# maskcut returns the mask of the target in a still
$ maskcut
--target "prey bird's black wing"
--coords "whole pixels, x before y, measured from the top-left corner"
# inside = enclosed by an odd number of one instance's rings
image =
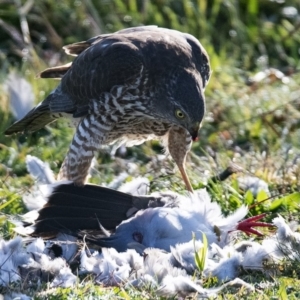
[[[87,185],[80,187],[73,184],[63,184],[54,188],[53,192],[49,196],[47,204],[39,211],[39,216],[34,225],[35,230],[32,236],[52,237],[61,232],[77,235],[77,232],[84,230],[98,230],[101,234],[101,226],[108,230],[113,230],[123,221],[127,219],[141,209],[145,209],[149,207],[162,206],[166,203],[161,201],[160,197],[134,196],[107,188],[93,185]]]

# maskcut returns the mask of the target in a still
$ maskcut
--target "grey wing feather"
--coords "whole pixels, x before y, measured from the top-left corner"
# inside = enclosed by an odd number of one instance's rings
[[[141,75],[141,71],[143,68],[143,59],[139,50],[136,46],[126,40],[121,40],[112,38],[97,42],[90,47],[75,59],[69,72],[63,77],[61,85],[63,91],[72,97],[76,104],[76,112],[88,104],[89,99],[98,99],[103,92],[110,92],[112,87],[117,86],[130,85],[136,81],[137,77]]]
[[[55,120],[49,113],[49,101],[45,101],[48,99],[44,100],[41,104],[34,108],[25,115],[25,117],[20,120],[16,122],[5,131],[5,134],[8,135],[15,133],[22,132],[33,132],[43,127],[49,123],[53,122]]]
[[[52,113],[68,113],[72,114],[76,111],[76,107],[72,98],[70,98],[68,94],[62,92],[60,86],[52,93],[47,97],[51,97],[50,99],[50,103],[49,105],[51,114]]]
[[[86,41],[84,41],[67,45],[63,47],[63,48],[68,55],[77,56],[87,49],[93,44],[102,40],[106,37],[113,35],[111,34],[102,34],[89,39]]]
[[[130,33],[144,31],[153,29],[158,31],[158,27],[155,25],[150,25],[148,26],[142,26],[131,28],[129,28],[123,29],[112,34],[102,34],[89,39],[86,41],[79,42],[64,46],[63,48],[68,55],[77,56],[88,48],[93,44],[97,43],[104,39],[113,35],[120,34],[128,34]]]
[[[72,62],[69,63],[61,66],[60,66],[49,68],[48,68],[40,73],[39,73],[37,77],[42,78],[55,78],[59,79],[63,77],[70,68],[71,68]]]
[[[196,67],[198,71],[201,75],[203,82],[203,87],[204,89],[209,80],[211,73],[210,69],[209,58],[207,53],[203,46],[200,43],[195,37],[189,34],[183,34],[186,40],[190,45],[192,49],[192,57],[195,63]]]
[[[91,44],[87,41],[83,41],[85,42],[81,42],[68,45],[64,46],[63,48],[68,55],[77,56],[85,50],[91,46]]]

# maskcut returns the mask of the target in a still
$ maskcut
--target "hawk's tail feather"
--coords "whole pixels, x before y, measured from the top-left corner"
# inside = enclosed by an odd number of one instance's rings
[[[79,231],[84,230],[97,230],[101,234],[101,226],[109,230],[115,229],[120,223],[128,218],[130,214],[134,213],[141,208],[147,208],[149,203],[154,198],[148,197],[137,197],[110,189],[93,185],[87,185],[80,187],[73,184],[63,184],[56,187],[48,198],[48,202],[39,212],[39,216],[34,225],[35,230],[32,235],[37,236],[53,236],[59,232],[72,233],[76,236]],[[139,202],[139,205],[134,205]]]
[[[49,95],[44,101],[30,111],[20,120],[11,125],[4,133],[7,135],[10,135],[14,133],[27,132],[33,132],[38,130],[42,128],[46,125],[52,122],[56,119],[50,113],[49,102],[51,101],[47,98],[52,95]]]

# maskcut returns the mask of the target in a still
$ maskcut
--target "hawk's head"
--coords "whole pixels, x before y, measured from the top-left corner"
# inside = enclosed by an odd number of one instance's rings
[[[185,128],[190,134],[195,141],[197,139],[198,133],[205,111],[204,89],[201,75],[196,70],[182,69],[172,75],[172,78],[167,80],[164,85],[164,89],[160,89],[159,95],[156,95],[156,108],[158,107],[161,109],[156,109],[162,119],[166,119],[172,124]]]

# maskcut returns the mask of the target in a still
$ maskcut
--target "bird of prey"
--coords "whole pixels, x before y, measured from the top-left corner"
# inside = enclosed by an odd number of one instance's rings
[[[196,38],[191,35],[177,31],[153,26],[144,26],[122,30],[111,34],[100,35],[85,41],[63,47],[67,54],[76,56],[72,63],[63,66],[47,69],[39,75],[43,78],[61,78],[61,82],[56,89],[22,119],[18,121],[4,132],[8,135],[19,132],[32,132],[38,130],[58,118],[67,116],[71,117],[77,128],[68,152],[61,167],[58,178],[70,180],[79,185],[84,185],[95,152],[105,145],[116,143],[128,146],[140,144],[147,140],[156,139],[161,141],[178,166],[188,190],[193,191],[185,170],[185,159],[192,141],[196,139],[205,110],[204,91],[210,76],[209,58],[205,50]]]
[[[242,206],[231,215],[224,217],[218,204],[211,201],[207,192],[203,189],[188,197],[172,192],[157,192],[148,196],[133,195],[94,185],[87,184],[83,187],[79,187],[73,184],[56,184],[48,198],[47,204],[40,210],[33,226],[29,226],[25,232],[34,236],[52,237],[62,232],[81,237],[86,236],[86,240],[104,247],[112,247],[120,251],[126,251],[131,245],[137,250],[147,247],[155,247],[169,251],[171,246],[181,243],[189,242],[192,238],[192,232],[195,232],[196,238],[201,239],[203,231],[206,235],[209,243],[225,244],[229,233],[236,230],[240,230],[248,234],[262,235],[255,227],[272,227],[274,225],[258,221],[266,215],[264,214],[252,217],[241,221],[248,212],[248,207]]]

